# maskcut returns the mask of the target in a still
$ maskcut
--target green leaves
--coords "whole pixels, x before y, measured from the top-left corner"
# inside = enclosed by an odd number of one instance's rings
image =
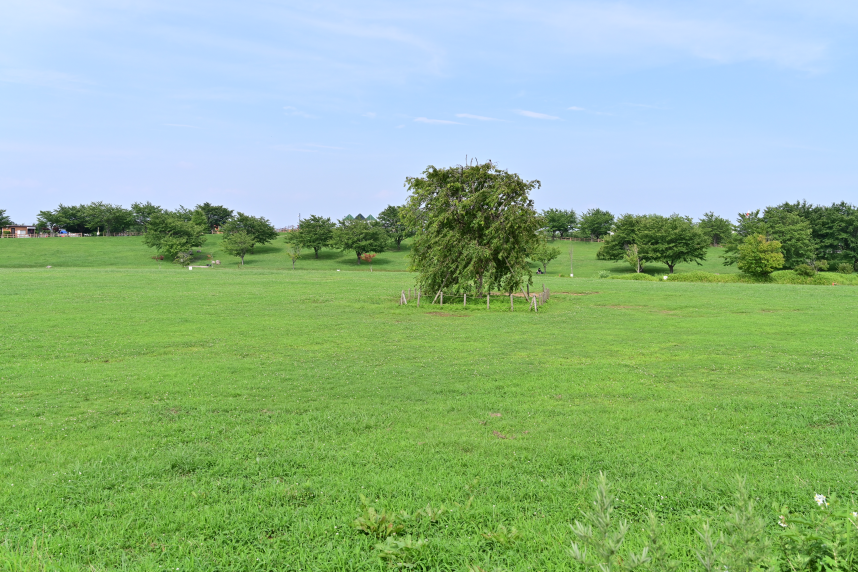
[[[342,219],[333,233],[333,244],[343,251],[351,251],[355,253],[359,264],[363,254],[372,252],[377,253],[385,251],[389,244],[389,236],[380,223],[357,219],[348,220]]]
[[[781,244],[777,241],[769,241],[762,235],[747,236],[738,248],[737,264],[739,269],[743,272],[754,276],[763,277],[767,276],[784,265],[784,257],[781,251]]]
[[[151,217],[146,233],[143,238],[143,243],[161,253],[169,260],[175,260],[181,252],[187,252],[204,244],[207,239],[204,235],[205,229],[192,223],[181,220],[173,214],[163,213],[156,213]]]
[[[299,222],[298,229],[287,233],[285,237],[286,242],[301,247],[314,249],[315,258],[319,259],[319,251],[323,248],[328,246],[333,242],[334,229],[335,225],[330,218],[323,217],[316,215],[311,215],[310,217],[303,219]]]
[[[469,292],[481,293],[494,288],[509,291],[519,290],[525,282],[531,283],[531,274],[527,264],[527,255],[536,248],[541,221],[533,207],[529,192],[540,185],[539,181],[527,181],[488,162],[439,169],[431,165],[423,172],[423,176],[406,178],[406,185],[411,193],[402,218],[416,234],[411,251],[411,266],[418,274],[417,283],[426,292],[436,292],[441,289],[454,293]]]

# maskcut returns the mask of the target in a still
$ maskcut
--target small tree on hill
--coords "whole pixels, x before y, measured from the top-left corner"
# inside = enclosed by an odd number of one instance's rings
[[[542,241],[536,248],[530,258],[540,263],[542,267],[543,272],[547,272],[547,264],[557,258],[561,252],[559,248],[550,246]]]
[[[255,244],[253,236],[247,231],[243,229],[239,229],[234,231],[228,235],[224,237],[221,243],[221,249],[226,253],[233,256],[240,257],[241,263],[243,267],[245,255],[251,251]]]
[[[638,231],[642,223],[646,219],[645,215],[624,214],[615,220],[613,226],[613,234],[606,236],[597,253],[597,259],[604,260],[620,261],[625,259],[629,247],[638,242]]]
[[[136,202],[131,205],[131,210],[135,225],[139,226],[144,234],[147,230],[149,221],[154,215],[163,212],[162,208],[148,201],[145,203]]]
[[[216,227],[219,228],[231,220],[234,214],[233,211],[221,205],[211,205],[210,203],[206,202],[201,205],[196,205],[196,210],[202,212],[205,218],[207,228],[211,233]]]
[[[396,246],[396,251],[400,250],[402,241],[406,238],[413,236],[414,232],[410,230],[402,219],[402,207],[389,205],[378,216],[378,220],[389,235]]]
[[[573,231],[577,223],[577,215],[574,210],[564,210],[552,208],[544,211],[541,214],[544,226],[551,236],[552,240],[558,234],[562,238]]]
[[[764,235],[752,235],[745,238],[738,248],[738,255],[737,266],[743,273],[761,277],[767,276],[784,265],[784,257],[781,251],[781,244],[777,241],[768,241]]]
[[[360,256],[360,257],[363,261],[370,264],[370,269],[372,273],[372,262],[376,255],[375,253],[365,253]]]
[[[675,213],[669,217],[657,215],[650,215],[642,222],[638,231],[638,246],[641,251],[640,255],[646,260],[663,263],[668,266],[670,273],[674,273],[675,264],[693,262],[699,265],[706,257],[708,246],[708,239],[693,223],[690,217],[683,217]]]
[[[292,268],[294,271],[296,262],[301,256],[301,247],[298,245],[292,245],[287,247],[286,254],[291,259],[292,263]]]
[[[285,238],[286,242],[305,248],[312,248],[315,254],[315,258],[319,259],[319,251],[332,243],[335,225],[330,219],[316,215],[312,215],[309,217],[301,220],[298,225],[298,229],[286,234]]]
[[[143,238],[144,244],[155,249],[169,260],[175,260],[180,252],[188,252],[203,245],[206,240],[203,229],[190,222],[183,221],[171,214],[165,213],[156,213],[149,221],[147,231]]]
[[[644,264],[645,261],[641,255],[639,247],[635,244],[632,244],[626,247],[623,259],[634,268],[636,273],[640,273],[643,272]]]
[[[726,219],[716,215],[711,211],[704,214],[703,218],[698,222],[698,226],[703,234],[707,237],[711,246],[717,247],[726,241],[730,239],[733,233],[733,225]]]
[[[263,245],[276,239],[279,235],[277,231],[265,217],[255,217],[238,212],[236,216],[223,225],[222,230],[225,238],[229,235],[243,230],[252,237],[254,245],[250,248],[253,253],[253,247],[258,244]]]
[[[581,233],[585,236],[594,239],[600,239],[609,234],[614,222],[614,216],[609,212],[597,208],[587,210],[582,216],[579,225]]]
[[[334,245],[344,252],[354,252],[360,265],[362,255],[369,252],[383,252],[387,249],[389,242],[389,236],[380,223],[356,219],[352,220],[342,219],[334,231]]]
[[[8,226],[12,224],[12,222],[10,218],[6,215],[6,210],[4,209],[0,209],[0,226]]]

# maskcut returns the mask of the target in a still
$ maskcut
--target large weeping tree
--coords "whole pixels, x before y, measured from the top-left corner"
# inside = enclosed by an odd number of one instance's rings
[[[534,208],[528,192],[540,186],[539,180],[526,181],[516,174],[500,169],[491,162],[475,163],[440,169],[430,165],[420,177],[408,177],[405,185],[411,193],[403,211],[403,219],[416,232],[411,251],[411,266],[417,273],[418,286],[426,292],[475,293],[479,295],[492,290],[514,292],[533,281],[527,261],[529,254],[538,246],[541,221]]]

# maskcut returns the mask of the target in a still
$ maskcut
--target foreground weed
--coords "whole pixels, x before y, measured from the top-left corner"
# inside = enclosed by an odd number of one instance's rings
[[[821,494],[814,497],[818,506],[805,515],[793,515],[784,507],[779,523],[784,529],[779,539],[784,559],[792,571],[824,571],[829,572],[852,571],[858,568],[858,514],[835,498],[828,498]]]
[[[451,512],[442,505],[437,508],[433,508],[430,503],[423,508],[418,510],[413,516],[417,519],[425,519],[432,523],[438,522],[442,516]]]
[[[493,532],[483,532],[482,536],[491,542],[503,546],[509,546],[519,539],[520,534],[516,528],[512,527],[508,529],[503,525],[499,525],[497,529]]]
[[[619,553],[629,528],[628,521],[620,520],[615,527],[613,516],[616,503],[616,497],[607,481],[604,473],[600,472],[597,482],[592,510],[584,513],[585,522],[575,521],[571,528],[578,541],[573,541],[570,551],[571,556],[588,570],[597,570],[604,572],[639,569],[650,561],[648,554],[649,548],[645,547],[640,554],[630,553],[624,558]]]
[[[393,568],[403,568],[410,569],[418,566],[417,561],[422,551],[428,543],[428,539],[413,539],[411,535],[398,538],[391,536],[381,543],[374,545],[380,559],[387,561]]]
[[[730,510],[724,523],[725,533],[723,537],[723,545],[722,562],[728,570],[738,572],[749,572],[760,570],[762,566],[771,561],[771,542],[766,532],[765,520],[757,514],[754,502],[744,479],[738,479],[735,497],[735,504]]]
[[[404,531],[404,525],[402,521],[406,520],[411,517],[405,513],[396,514],[391,512],[383,511],[378,511],[375,507],[371,506],[365,496],[361,495],[361,500],[363,507],[363,514],[353,522],[353,526],[360,531],[380,539],[384,539],[395,535]]]

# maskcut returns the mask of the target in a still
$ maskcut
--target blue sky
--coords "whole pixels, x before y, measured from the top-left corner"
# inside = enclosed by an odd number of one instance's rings
[[[129,0],[5,0],[0,14],[0,206],[17,222],[32,222],[38,210],[96,200],[124,204],[148,200],[171,208],[208,201],[271,219],[277,225],[293,224],[300,215],[372,214],[405,200],[404,180],[431,165],[446,166],[464,162],[466,156],[493,161],[543,185],[534,195],[538,208],[605,208],[614,212],[702,214],[710,209],[723,216],[788,200],[858,202],[858,1],[758,0],[582,2],[252,2]]]

